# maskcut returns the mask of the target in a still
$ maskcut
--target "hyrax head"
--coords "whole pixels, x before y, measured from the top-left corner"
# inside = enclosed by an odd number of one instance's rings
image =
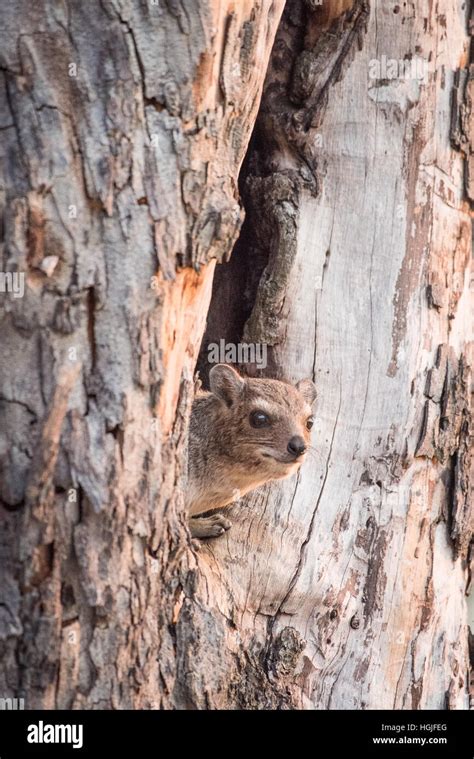
[[[237,462],[267,475],[269,479],[286,477],[296,471],[303,461],[310,442],[310,431],[313,424],[312,407],[316,397],[315,383],[308,379],[299,381],[295,386],[279,380],[243,378],[230,365],[220,364],[213,367],[210,372],[210,390],[220,401],[220,417],[225,428],[222,435],[222,453],[231,457]]]

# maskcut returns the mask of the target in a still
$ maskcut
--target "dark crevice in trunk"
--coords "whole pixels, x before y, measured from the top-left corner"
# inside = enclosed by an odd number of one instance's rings
[[[319,195],[321,185],[321,157],[317,137],[324,115],[330,86],[341,78],[351,63],[365,31],[369,10],[364,0],[349,0],[336,8],[322,8],[308,0],[290,0],[286,5],[274,43],[256,123],[239,179],[239,189],[246,216],[229,263],[217,266],[206,328],[197,365],[203,385],[207,386],[209,370],[208,353],[209,345],[251,343],[268,344],[268,373],[275,377],[286,373],[280,366],[275,348],[284,336],[279,332],[277,322],[284,302],[284,294],[296,254],[296,222],[301,194]],[[262,367],[248,363],[237,367],[245,374],[257,375]]]
[[[217,344],[222,340],[227,344],[238,344],[242,339],[245,325],[253,309],[260,279],[268,262],[269,250],[261,248],[256,241],[255,227],[259,222],[258,215],[253,213],[248,191],[246,187],[248,178],[251,174],[251,165],[258,141],[258,119],[239,177],[239,190],[242,204],[246,214],[239,237],[236,242],[229,262],[217,266],[213,284],[212,296],[208,313],[206,329],[201,345],[197,366],[204,387],[208,386],[208,376],[211,366],[208,361],[208,350],[210,345]],[[246,367],[240,367],[244,372]]]

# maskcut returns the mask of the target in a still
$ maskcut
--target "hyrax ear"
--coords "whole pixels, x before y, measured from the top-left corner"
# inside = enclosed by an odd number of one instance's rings
[[[300,393],[309,405],[313,405],[313,404],[316,399],[317,393],[315,384],[309,379],[304,379],[296,383],[296,388]]]
[[[210,369],[209,379],[211,392],[228,405],[231,406],[239,397],[243,391],[245,383],[244,379],[230,365],[224,364],[218,364]]]

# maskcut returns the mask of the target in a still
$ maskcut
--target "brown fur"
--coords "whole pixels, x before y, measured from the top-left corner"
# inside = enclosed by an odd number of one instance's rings
[[[314,385],[310,380],[304,380],[295,386],[273,379],[244,379],[228,365],[214,366],[210,373],[211,392],[200,392],[194,402],[191,417],[188,450],[188,479],[186,495],[189,514],[193,517],[207,511],[225,507],[246,493],[271,480],[284,478],[296,472],[304,459],[304,453],[297,457],[286,449],[291,438],[302,438],[307,448],[310,442],[310,433],[306,426],[308,418],[312,415],[312,406],[316,393]],[[250,423],[250,414],[258,409],[268,414],[271,423],[269,427],[255,428]],[[222,534],[230,525],[227,519],[215,517],[209,524],[211,535]],[[191,519],[192,534],[199,537],[208,536],[203,527],[204,519]]]

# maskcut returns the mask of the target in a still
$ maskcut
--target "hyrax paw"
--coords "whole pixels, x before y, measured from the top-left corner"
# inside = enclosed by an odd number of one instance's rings
[[[216,514],[202,519],[201,521],[205,521],[215,526],[220,526],[223,531],[229,530],[232,525],[231,521],[226,518],[220,514]]]
[[[223,534],[226,530],[230,529],[232,523],[220,514],[216,514],[209,517],[194,517],[189,520],[190,531],[193,538],[198,538],[217,537]]]
[[[231,522],[223,517],[219,519],[214,519],[214,521],[206,525],[207,536],[211,537],[215,537],[224,534],[231,526]]]

